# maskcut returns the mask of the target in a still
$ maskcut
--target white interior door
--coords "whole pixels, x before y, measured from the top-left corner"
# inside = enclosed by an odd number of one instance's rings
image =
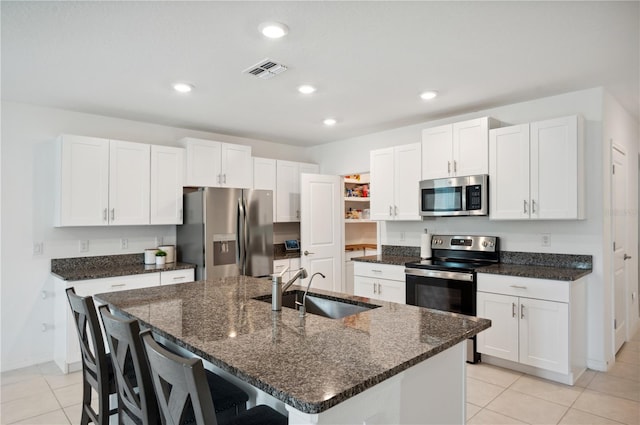
[[[625,261],[628,257],[626,253],[627,243],[626,238],[627,228],[625,218],[627,209],[626,190],[627,186],[626,171],[626,154],[613,146],[612,151],[612,160],[613,164],[612,171],[612,222],[614,242],[614,320],[615,346],[615,352],[618,351],[626,340],[627,330],[627,306],[626,297],[627,291]]]
[[[342,178],[338,176],[302,173],[301,178],[301,266],[307,270],[309,277],[302,282],[306,285],[314,273],[319,272],[325,275],[326,279],[316,276],[312,283],[312,287],[334,291],[343,292],[342,281],[342,268],[343,264],[342,253],[344,244],[341,199],[342,193]]]

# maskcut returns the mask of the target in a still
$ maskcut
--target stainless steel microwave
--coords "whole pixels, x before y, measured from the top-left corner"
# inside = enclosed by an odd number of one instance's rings
[[[426,180],[420,181],[420,216],[488,216],[488,175],[474,175],[448,178]]]

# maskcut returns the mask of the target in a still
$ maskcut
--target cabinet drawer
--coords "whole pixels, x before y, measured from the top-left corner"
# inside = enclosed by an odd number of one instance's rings
[[[194,269],[184,269],[180,270],[175,270],[163,272],[160,273],[160,285],[175,284],[177,283],[192,282],[194,281]]]
[[[501,275],[497,275],[482,273],[477,273],[477,290],[481,292],[495,293],[514,296],[531,298],[569,303],[570,298],[570,282],[542,279],[527,278]]]
[[[405,282],[404,266],[384,264],[360,262],[356,261],[354,265],[354,275],[393,280]]]
[[[160,273],[148,273],[144,274],[86,280],[73,282],[68,282],[67,287],[73,286],[77,295],[84,296],[93,295],[101,293],[112,292],[156,286],[160,284]]]

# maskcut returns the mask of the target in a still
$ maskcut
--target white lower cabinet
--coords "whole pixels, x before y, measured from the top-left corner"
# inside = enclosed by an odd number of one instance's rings
[[[573,281],[557,281],[478,273],[477,316],[493,321],[490,328],[477,335],[477,349],[482,355],[485,362],[513,368],[528,373],[572,385],[586,368],[586,345],[584,304],[586,300],[584,279]],[[511,363],[502,363],[494,360],[505,360]]]
[[[296,272],[301,266],[301,258],[286,258],[284,259],[280,259],[274,260],[274,274],[281,274],[288,266],[288,270],[284,273],[281,280],[285,283],[292,277],[294,276]],[[300,284],[300,282],[296,282],[296,284]]]
[[[369,298],[404,304],[406,303],[406,283],[404,271],[404,266],[362,262],[358,261],[354,263],[354,295]]]
[[[193,281],[194,269],[179,270],[104,278],[74,281],[65,281],[58,278],[54,278],[55,293],[54,360],[58,366],[64,373],[81,368],[81,355],[76,328],[71,313],[66,294],[66,289],[72,287],[79,296],[93,296],[100,293],[120,291],[150,287],[171,283],[180,283],[175,278],[180,276],[180,282],[186,282]],[[105,339],[105,349],[109,349]]]

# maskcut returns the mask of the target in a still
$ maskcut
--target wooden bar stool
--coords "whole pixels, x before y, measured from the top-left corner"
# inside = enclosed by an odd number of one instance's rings
[[[161,416],[165,425],[178,425],[187,418],[192,418],[197,425],[221,425],[216,417],[214,404],[205,374],[205,370],[201,359],[192,358],[187,359],[170,352],[162,347],[154,340],[150,331],[143,331],[141,335],[149,363],[154,387]],[[288,421],[287,417],[264,405],[260,405],[243,412],[227,423],[231,425],[286,425]]]
[[[83,397],[82,404],[81,425],[85,425],[91,422],[97,425],[109,425],[109,415],[117,413],[115,409],[110,409],[109,396],[116,393],[116,386],[113,373],[113,367],[110,356],[105,352],[104,342],[94,303],[91,296],[83,297],[77,295],[72,287],[66,290],[67,296],[75,323],[81,349],[83,376]],[[98,407],[97,411],[91,406],[92,388],[97,393]]]

